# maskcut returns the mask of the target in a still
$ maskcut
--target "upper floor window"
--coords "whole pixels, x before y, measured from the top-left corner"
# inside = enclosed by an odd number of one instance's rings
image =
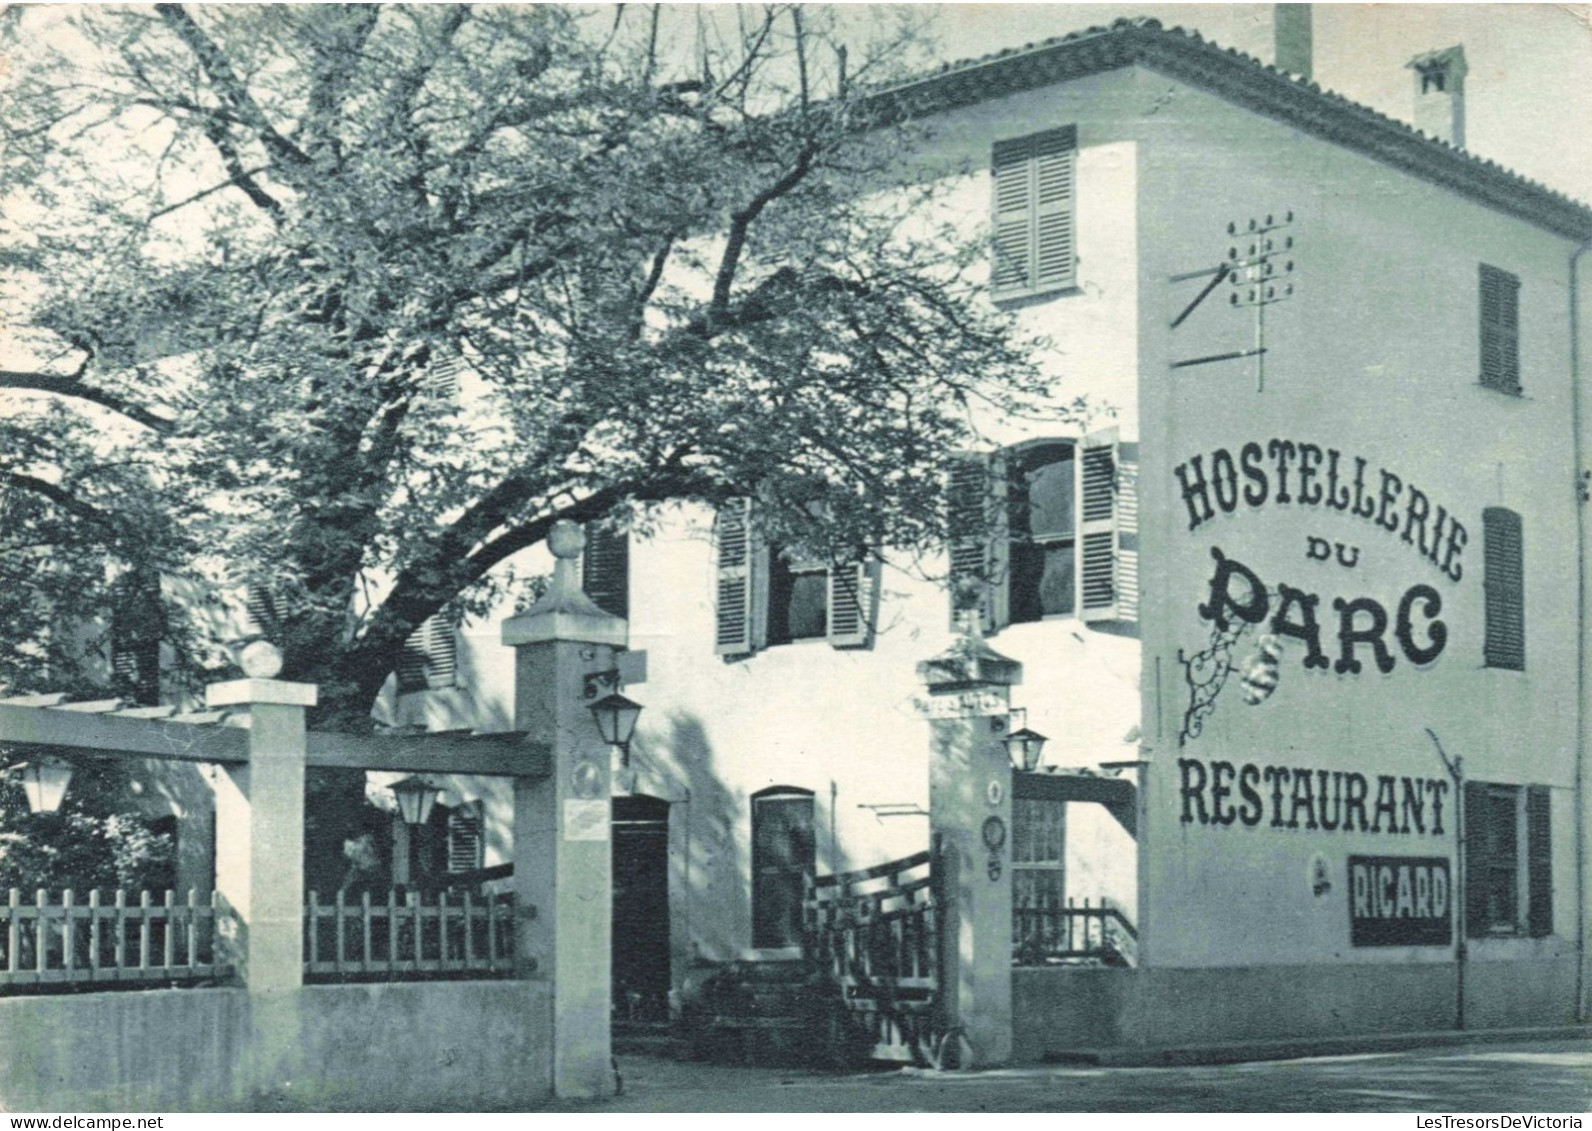
[[[456,685],[457,642],[453,624],[441,614],[436,614],[421,623],[405,642],[396,670],[399,693],[451,688]]]
[[[588,597],[604,611],[621,618],[628,618],[629,546],[628,532],[622,529],[591,525],[586,528],[586,541],[582,559],[582,586]]]
[[[1521,517],[1514,511],[1499,507],[1490,507],[1483,510],[1484,570],[1484,661],[1486,666],[1516,670],[1525,669],[1523,542]]]
[[[1521,391],[1519,364],[1519,335],[1518,330],[1520,281],[1516,275],[1482,263],[1479,269],[1480,383],[1485,387],[1506,393],[1518,395]]]
[[[994,144],[992,155],[994,240],[991,285],[995,297],[1019,297],[1072,287],[1076,280],[1076,126],[1065,127]]]
[[[953,458],[948,486],[951,581],[962,600],[976,600],[985,631],[1054,616],[1077,616],[1086,621],[1136,621],[1138,603],[1137,546],[1137,444],[1118,443],[1114,429],[1075,440],[1050,440],[1018,446],[990,456],[969,455]]]
[[[791,549],[769,544],[756,534],[750,502],[738,499],[720,508],[715,527],[717,562],[715,649],[719,655],[742,655],[770,646],[808,639],[825,639],[834,647],[870,647],[877,615],[879,562],[875,559],[833,565]]]
[[[1473,937],[1525,933],[1538,938],[1553,932],[1551,855],[1550,792],[1545,786],[1524,787],[1483,782],[1467,782],[1464,797],[1467,933]]]

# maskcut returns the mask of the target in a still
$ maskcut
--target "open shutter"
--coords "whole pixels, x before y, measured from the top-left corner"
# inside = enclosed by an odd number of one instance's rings
[[[871,646],[878,613],[879,565],[877,559],[862,562],[848,563],[830,567],[828,575],[828,608],[827,635],[830,645],[839,648],[865,648]]]
[[[1005,624],[1007,569],[1005,459],[972,453],[958,453],[949,459],[947,487],[949,551],[949,578],[951,590],[951,628],[956,628],[956,594],[966,587],[976,588],[982,631],[992,633]]]
[[[403,647],[397,666],[398,690],[402,693],[450,688],[456,684],[457,649],[455,632],[450,621],[439,614],[428,618],[410,636]]]
[[[993,293],[1019,295],[1069,286],[1073,284],[1076,255],[1075,220],[1076,174],[1076,128],[1070,126],[1022,138],[997,142],[992,151],[994,241],[991,286]]]
[[[1466,782],[1464,786],[1464,845],[1466,877],[1465,907],[1466,911],[1466,932],[1468,937],[1479,937],[1486,934],[1488,917],[1489,847],[1491,839],[1489,808],[1487,804],[1487,787],[1484,783]]]
[[[1480,267],[1480,381],[1483,386],[1517,395],[1520,391],[1518,351],[1518,304],[1519,280],[1517,276],[1483,263]]]
[[[151,572],[137,572],[121,576],[114,585],[112,594],[111,661],[114,682],[118,693],[142,705],[157,705],[160,700],[160,642],[166,628],[159,576]]]
[[[1139,504],[1138,489],[1139,467],[1139,446],[1137,442],[1120,442],[1117,446],[1116,510],[1117,543],[1116,578],[1118,620],[1137,623],[1139,617]]]
[[[754,651],[753,574],[754,549],[751,526],[750,500],[734,500],[721,507],[716,520],[717,564],[715,650],[719,655],[737,655]]]
[[[265,586],[251,585],[247,591],[245,605],[250,630],[254,633],[269,637],[277,634],[279,622],[274,600]]]
[[[1527,859],[1528,869],[1528,931],[1531,937],[1546,937],[1553,933],[1550,802],[1550,792],[1546,787],[1532,786],[1527,789],[1526,804]]]
[[[451,874],[465,873],[480,869],[483,865],[483,822],[482,803],[478,800],[466,803],[449,811],[447,818],[446,871]]]
[[[1119,619],[1118,596],[1117,480],[1118,476],[1117,429],[1112,428],[1085,436],[1080,453],[1079,497],[1079,611],[1083,621],[1106,621]]]
[[[628,594],[629,538],[626,530],[592,526],[588,528],[585,548],[582,560],[582,586],[588,597],[604,611],[621,618],[628,618]]]

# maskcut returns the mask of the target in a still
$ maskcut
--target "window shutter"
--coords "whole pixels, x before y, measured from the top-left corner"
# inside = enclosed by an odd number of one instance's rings
[[[994,294],[1021,294],[1072,286],[1075,266],[1076,127],[1066,127],[1019,139],[997,142],[992,152],[994,241],[991,286]]]
[[[460,376],[466,367],[466,362],[460,354],[451,350],[435,350],[423,383],[436,396],[450,398],[458,396],[460,384]]]
[[[877,559],[831,566],[829,572],[827,636],[830,644],[838,648],[865,648],[871,646],[878,613],[880,568]]]
[[[482,803],[478,800],[453,808],[447,815],[446,870],[450,875],[475,871],[483,867],[483,826]]]
[[[1005,624],[1006,595],[1007,523],[1005,491],[1005,460],[974,453],[961,453],[950,457],[947,475],[949,574],[951,590],[951,628],[956,629],[956,594],[965,586],[976,586],[982,631],[990,634]]]
[[[628,594],[629,538],[626,530],[592,526],[588,528],[582,563],[582,587],[590,599],[606,612],[618,617],[628,618]]]
[[[166,628],[158,574],[141,571],[125,575],[118,579],[112,590],[111,656],[113,680],[118,693],[142,705],[157,705],[160,701],[160,642]]]
[[[1116,571],[1118,620],[1137,623],[1139,617],[1139,512],[1138,489],[1139,467],[1138,443],[1122,442],[1117,445],[1116,523],[1117,529],[1117,550]]]
[[[254,585],[248,588],[245,601],[245,608],[250,628],[254,633],[264,636],[274,636],[278,629],[278,617],[273,598],[264,586]]]
[[[1466,870],[1466,932],[1469,937],[1478,937],[1487,934],[1488,909],[1487,904],[1490,825],[1486,785],[1467,781],[1464,788],[1464,847]]]
[[[719,509],[716,522],[717,564],[715,652],[721,655],[737,655],[754,651],[753,580],[754,551],[750,500],[733,500]]]
[[[400,693],[450,688],[456,685],[457,642],[452,624],[438,613],[424,621],[410,636],[403,647],[397,667],[398,689]]]
[[[1480,381],[1483,386],[1507,393],[1518,394],[1521,390],[1519,375],[1518,346],[1518,304],[1519,280],[1517,276],[1483,263],[1480,267]]]
[[[1550,804],[1550,792],[1546,787],[1532,785],[1526,792],[1526,817],[1528,880],[1528,931],[1531,937],[1545,937],[1553,934]]]
[[[1080,615],[1085,622],[1122,619],[1119,608],[1118,479],[1117,429],[1113,428],[1085,436],[1080,453],[1079,552]],[[1136,547],[1133,570],[1136,576]]]
[[[1484,556],[1484,613],[1485,627],[1484,660],[1486,666],[1516,670],[1525,670],[1524,617],[1523,536],[1520,515],[1506,508],[1490,507],[1483,510]]]

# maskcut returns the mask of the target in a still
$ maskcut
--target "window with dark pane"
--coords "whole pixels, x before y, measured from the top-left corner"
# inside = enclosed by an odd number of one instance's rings
[[[814,875],[816,863],[816,843],[814,835],[814,802],[811,792],[780,786],[752,797],[752,946],[762,948],[800,946],[802,935],[802,910],[808,876]]]
[[[1009,486],[1009,527],[1011,542],[1009,613],[1011,623],[1037,621],[1047,616],[1072,614],[1076,611],[1077,569],[1076,543],[1077,505],[1075,448],[1070,444],[1048,444],[1029,449],[1012,462]]]
[[[1519,394],[1521,390],[1519,359],[1519,281],[1518,276],[1483,263],[1479,270],[1480,339],[1480,383],[1485,387],[1509,394]]]
[[[1521,518],[1516,512],[1501,507],[1490,507],[1483,510],[1484,570],[1484,663],[1489,667],[1517,670],[1525,669],[1523,538]]]
[[[807,639],[820,639],[826,637],[828,624],[828,572],[826,564],[774,546],[769,553],[768,644],[774,645]]]

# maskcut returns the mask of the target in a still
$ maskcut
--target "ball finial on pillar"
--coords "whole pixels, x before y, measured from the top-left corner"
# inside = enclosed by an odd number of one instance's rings
[[[562,519],[555,522],[550,529],[547,539],[548,548],[557,559],[574,559],[581,554],[585,544],[585,537],[581,525],[566,519]]]

